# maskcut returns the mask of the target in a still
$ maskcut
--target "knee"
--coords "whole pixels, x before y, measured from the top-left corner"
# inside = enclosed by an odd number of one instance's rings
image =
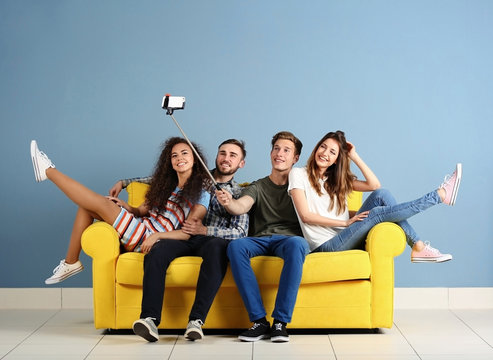
[[[291,237],[287,239],[287,244],[288,253],[292,254],[294,256],[304,258],[309,252],[309,248],[308,244],[304,238],[300,237]]]
[[[242,239],[239,239],[231,241],[227,247],[227,256],[230,260],[232,259],[241,257],[246,254],[246,249],[243,243]]]
[[[212,256],[216,257],[225,255],[228,244],[229,241],[222,238],[213,238],[203,245],[204,249],[200,251],[206,254],[212,254]]]
[[[157,242],[151,249],[144,257],[144,264],[149,265],[154,264],[161,265],[165,263],[169,263],[175,258],[171,256],[171,251],[167,250],[164,242]]]
[[[210,248],[221,250],[226,249],[228,245],[228,240],[223,239],[223,238],[216,237],[211,239],[207,242],[206,246]]]
[[[389,190],[384,188],[380,188],[375,190],[374,190],[372,194],[376,194],[374,195],[381,198],[385,198],[391,195],[391,194]]]

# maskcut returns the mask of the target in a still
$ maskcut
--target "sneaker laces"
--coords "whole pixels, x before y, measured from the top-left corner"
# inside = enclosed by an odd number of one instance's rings
[[[455,170],[454,173],[452,175],[448,174],[444,177],[444,179],[441,185],[440,184],[440,188],[444,188],[445,186],[449,185],[449,184],[452,180],[455,174]]]
[[[200,319],[195,319],[197,320],[192,320],[189,322],[195,326],[195,327],[199,327],[203,326],[203,321]]]
[[[59,269],[63,268],[65,264],[65,259],[62,259],[60,262],[60,264],[54,268],[53,273],[53,274],[57,273]]]
[[[248,330],[254,330],[258,327],[262,325],[261,323],[254,323],[253,326]]]
[[[145,323],[150,324],[152,325],[150,326],[156,326],[156,322],[155,324],[156,318],[152,317],[147,317],[144,319],[140,319],[143,320]]]
[[[427,241],[426,243],[425,241],[425,249],[426,249],[435,254],[441,254],[439,250],[435,248],[434,248],[429,244],[431,243]]]

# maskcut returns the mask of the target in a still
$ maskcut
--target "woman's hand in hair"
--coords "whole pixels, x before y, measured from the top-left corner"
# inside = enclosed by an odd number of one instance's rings
[[[349,158],[352,160],[354,159],[356,155],[357,155],[355,146],[350,142],[348,141],[346,141],[348,154]]]
[[[369,211],[365,211],[355,215],[348,220],[346,222],[346,228],[355,222],[360,221],[362,221],[369,216]]]

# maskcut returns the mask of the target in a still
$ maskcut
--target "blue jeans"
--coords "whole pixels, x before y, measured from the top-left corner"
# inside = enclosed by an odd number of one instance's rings
[[[309,251],[308,243],[301,236],[272,235],[270,236],[241,238],[230,242],[227,251],[233,275],[251,322],[267,316],[262,300],[258,284],[250,263],[250,258],[262,255],[273,255],[283,259],[284,263],[280,278],[279,285],[272,317],[277,320],[290,323],[301,279],[304,260]]]
[[[372,192],[357,213],[370,210],[368,217],[361,221],[355,222],[343,230],[337,235],[314,250],[312,252],[325,252],[340,251],[354,249],[363,249],[365,240],[368,233],[372,227],[382,222],[391,222],[396,223],[401,226],[406,235],[407,244],[412,247],[419,238],[414,230],[407,221],[407,219],[433,206],[442,202],[436,190],[424,195],[424,196],[413,201],[397,204],[396,201],[389,191],[384,189],[379,189]]]

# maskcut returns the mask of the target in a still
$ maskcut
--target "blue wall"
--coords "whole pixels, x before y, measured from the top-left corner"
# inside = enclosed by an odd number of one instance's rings
[[[247,165],[236,176],[240,181],[251,181],[270,173],[269,141],[277,130],[292,130],[306,145],[299,165],[303,165],[316,142],[326,131],[342,129],[379,177],[384,187],[391,189],[399,201],[409,200],[437,187],[458,160],[464,164],[464,178],[456,207],[438,206],[411,219],[418,232],[440,250],[453,253],[454,261],[439,265],[409,263],[410,249],[396,260],[396,285],[402,287],[440,287],[493,286],[492,236],[493,232],[491,139],[493,112],[493,2],[489,1],[254,1],[52,1],[4,0],[0,2],[0,83],[2,223],[0,261],[0,287],[40,287],[64,255],[76,207],[49,182],[35,183],[29,153],[29,140],[37,139],[41,149],[49,154],[58,168],[104,195],[118,178],[150,174],[162,140],[180,133],[159,105],[165,92],[188,97],[185,111],[174,113],[189,137],[201,144],[212,161],[219,141],[235,136],[247,141]],[[87,270],[62,286],[91,286],[91,258],[81,255]]]

